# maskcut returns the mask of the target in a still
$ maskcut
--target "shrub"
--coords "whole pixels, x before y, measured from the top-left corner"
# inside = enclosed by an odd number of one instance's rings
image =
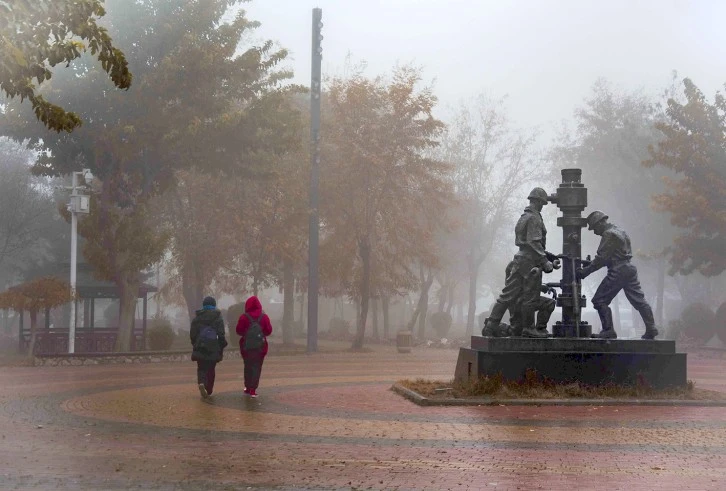
[[[328,330],[331,334],[342,335],[350,335],[350,322],[342,318],[332,317],[329,322]]]
[[[680,321],[681,325],[681,332],[688,337],[702,342],[706,342],[713,336],[716,326],[715,314],[705,303],[694,303],[687,306],[682,312]]]
[[[175,334],[172,328],[169,320],[161,318],[157,319],[152,319],[147,331],[148,349],[155,351],[160,351],[169,350],[174,342],[175,338]]]
[[[726,343],[726,301],[720,305],[715,315],[715,325],[716,333],[721,341],[721,342]]]
[[[351,327],[351,323],[343,318],[334,317],[330,319],[327,332],[325,334],[326,339],[338,341],[346,341],[351,339],[351,335],[350,331]]]
[[[430,317],[430,323],[432,328],[438,337],[442,338],[446,336],[450,329],[452,324],[452,319],[451,315],[446,312],[435,312]]]

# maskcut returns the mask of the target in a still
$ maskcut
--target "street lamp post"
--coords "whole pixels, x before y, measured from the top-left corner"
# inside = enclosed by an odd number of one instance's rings
[[[77,242],[77,214],[88,214],[90,211],[90,198],[89,196],[78,193],[79,188],[78,179],[81,175],[87,182],[94,178],[89,168],[79,172],[72,172],[72,180],[70,201],[68,207],[71,214],[71,253],[70,276],[70,284],[72,303],[70,314],[70,321],[68,345],[68,354],[74,353],[75,348],[76,308],[77,308],[76,297]]]
[[[311,76],[311,155],[310,207],[309,228],[308,296],[307,352],[314,352],[318,351],[318,301],[319,279],[319,173],[321,136],[320,137],[321,93],[321,85],[322,81],[321,72],[322,48],[322,9],[316,7],[312,12],[312,53]]]

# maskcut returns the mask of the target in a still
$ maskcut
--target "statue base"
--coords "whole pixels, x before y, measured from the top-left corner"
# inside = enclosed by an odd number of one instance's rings
[[[511,337],[505,338],[471,336],[471,348],[460,348],[455,374],[455,381],[466,381],[474,377],[502,375],[505,380],[523,380],[528,369],[535,370],[540,377],[545,377],[557,383],[579,382],[588,385],[600,385],[611,383],[622,385],[646,384],[654,388],[683,387],[687,384],[686,354],[675,352],[675,340],[607,340],[583,338],[550,338],[542,339]]]
[[[563,323],[559,321],[552,326],[552,333],[555,338],[590,338],[592,331],[592,326],[585,321],[581,322],[577,326],[573,323]]]

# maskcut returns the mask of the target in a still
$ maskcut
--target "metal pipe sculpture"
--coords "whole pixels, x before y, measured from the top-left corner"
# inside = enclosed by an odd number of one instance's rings
[[[562,308],[562,321],[558,321],[553,327],[553,336],[558,337],[590,337],[593,328],[587,323],[581,320],[581,310],[586,304],[586,298],[581,291],[581,284],[575,273],[580,266],[589,264],[589,260],[582,260],[581,255],[581,229],[586,226],[586,220],[582,217],[582,213],[587,206],[587,189],[581,181],[582,169],[562,169],[562,181],[559,185],[556,192],[548,197],[549,201],[557,205],[563,214],[557,220],[557,226],[562,227],[563,237],[563,254],[555,256],[562,260],[562,280],[558,283],[546,283],[547,287],[560,288],[561,292],[557,297],[557,306]]]

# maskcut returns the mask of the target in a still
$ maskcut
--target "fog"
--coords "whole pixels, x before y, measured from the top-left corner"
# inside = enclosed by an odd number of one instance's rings
[[[218,295],[225,310],[255,292],[276,306],[275,320],[300,339],[306,324],[309,95],[295,94],[281,119],[267,118],[262,101],[281,87],[310,85],[311,9],[319,6],[323,13],[322,100],[321,261],[324,274],[318,332],[330,331],[335,324],[368,340],[390,342],[398,330],[415,328],[420,342],[454,338],[463,343],[476,331],[503,284],[505,267],[515,252],[513,228],[534,185],[554,193],[563,167],[581,167],[590,198],[585,214],[600,208],[629,233],[647,299],[655,305],[657,322],[665,326],[678,320],[684,307],[703,301],[713,313],[723,301],[720,259],[692,268],[667,264],[681,229],[674,209],[654,210],[654,198],[666,191],[662,179],[680,175],[661,160],[648,169],[642,166],[665,136],[655,125],[669,123],[668,99],[684,104],[687,77],[710,103],[726,82],[726,34],[721,25],[726,5],[715,2],[436,1],[282,0],[244,3],[204,25],[183,28],[173,23],[187,15],[190,23],[210,12],[193,12],[192,2],[176,11],[149,8],[154,2],[127,3],[109,0],[103,24],[127,59],[135,80],[128,91],[112,90],[90,54],[53,68],[53,80],[38,89],[51,99],[78,111],[83,124],[67,137],[46,130],[17,98],[3,102],[2,135],[28,145],[35,153],[3,138],[3,187],[17,193],[4,204],[30,203],[0,225],[6,245],[0,257],[0,272],[5,289],[47,274],[68,275],[69,214],[64,211],[70,172],[89,166],[98,179],[83,191],[93,194],[92,213],[81,220],[79,251],[83,276],[120,288],[152,286],[148,310],[182,336],[206,292]],[[347,117],[362,107],[375,119],[396,104],[380,103],[391,83],[412,74],[412,93],[433,125],[422,131],[421,146],[406,148],[409,161],[427,164],[393,180],[385,171],[371,179],[372,165],[362,171],[350,162],[366,161],[369,144],[390,156],[398,140],[381,129],[391,122],[384,117],[367,126]],[[256,74],[255,87],[231,66],[230,56],[248,54],[269,39],[275,46],[259,56],[268,61],[284,48],[290,54]],[[125,307],[107,299],[96,317],[108,328],[140,318],[142,301],[128,298]],[[239,45],[210,42],[209,27],[233,21],[241,8],[261,27],[240,29]],[[150,247],[123,251],[116,228],[100,231],[113,205],[124,211],[114,218],[147,239]],[[549,232],[547,248],[557,254],[563,246],[557,208],[551,205],[542,212]],[[621,294],[615,305],[630,338],[641,328]],[[377,205],[369,199],[393,181],[402,183],[415,174],[417,182],[397,189],[399,195]],[[452,316],[451,332],[433,330],[427,318],[442,309]],[[359,107],[347,106],[354,87],[366,87],[374,96]],[[166,22],[147,29],[138,13],[143,6]],[[594,254],[600,238],[583,231],[583,255]],[[7,309],[2,322],[7,336],[17,336],[18,324]],[[116,259],[129,253],[135,268],[118,275]],[[365,264],[360,243],[384,242]],[[26,171],[34,164],[36,173],[47,174],[42,191]],[[583,288],[589,299],[605,272],[601,270]],[[67,305],[54,321],[41,321],[56,326],[69,322]],[[206,53],[227,71],[214,72],[200,52]],[[706,207],[718,210],[725,206],[717,195]],[[227,233],[231,223],[254,234]],[[204,247],[209,237],[220,237],[211,252]],[[258,207],[257,195],[264,195],[270,208]],[[370,284],[362,284],[362,269],[371,272]],[[228,100],[232,117],[216,103]],[[82,322],[93,325],[88,304]],[[588,306],[585,313],[596,326],[595,312]],[[204,35],[182,37],[197,28]],[[220,220],[202,218],[205,209]],[[173,127],[178,122],[195,121],[187,127]],[[447,188],[449,202],[437,193]],[[399,203],[420,203],[403,210]]]
[[[366,62],[370,74],[384,73],[397,63],[414,63],[424,67],[424,77],[435,81],[435,91],[442,104],[441,111],[467,97],[484,92],[500,97],[507,94],[511,118],[520,126],[537,127],[548,133],[563,119],[569,119],[597,78],[604,77],[624,89],[658,93],[669,83],[672,71],[692,78],[708,95],[723,87],[726,70],[726,34],[720,20],[726,17],[726,4],[708,1],[636,1],[618,0],[610,2],[536,1],[394,0],[390,1],[338,0],[277,0],[244,5],[251,17],[261,22],[260,38],[272,39],[290,50],[297,83],[309,84],[310,75],[309,46],[311,8],[319,7],[323,9],[324,34],[323,73],[329,75],[344,72],[347,58]]]
[[[0,0],[0,487],[18,489],[604,489],[725,489],[726,446],[726,1],[707,0]]]

